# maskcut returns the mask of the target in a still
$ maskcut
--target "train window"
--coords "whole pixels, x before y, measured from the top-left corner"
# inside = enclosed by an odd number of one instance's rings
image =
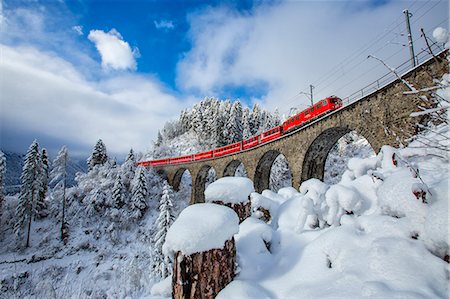
[[[311,107],[310,110],[310,112],[313,112],[314,111],[314,107]]]
[[[298,121],[300,117],[301,116],[297,116],[296,119]]]
[[[315,106],[318,108],[322,107],[322,103],[320,102]]]

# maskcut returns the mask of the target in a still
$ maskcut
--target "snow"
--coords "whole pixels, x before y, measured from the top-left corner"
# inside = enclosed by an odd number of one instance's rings
[[[268,299],[272,298],[268,292],[261,287],[256,284],[246,281],[238,280],[233,281],[223,290],[216,296],[216,299],[237,299],[241,298],[252,299]]]
[[[243,177],[225,177],[217,180],[209,185],[208,186],[205,191],[205,202],[221,201],[225,203],[230,203],[235,204],[245,202],[247,202],[251,193],[254,192],[254,188],[253,183],[250,179]]]
[[[444,43],[447,42],[449,35],[448,31],[445,29],[441,27],[437,27],[439,28],[434,29],[433,34],[434,39],[438,42],[440,43]]]
[[[166,240],[163,246],[163,252],[167,255],[172,255],[180,250],[184,255],[190,255],[197,252],[203,252],[212,249],[223,248],[226,241],[231,239],[239,230],[239,218],[233,210],[225,206],[209,203],[202,203],[189,206],[181,212],[178,218],[169,229],[166,236]]]
[[[252,207],[263,207],[269,209],[274,220],[268,224],[252,216],[241,223],[236,239],[238,262],[238,274],[234,281],[221,291],[218,298],[363,298],[448,298],[448,263],[442,259],[449,254],[448,209],[450,200],[448,186],[450,164],[446,156],[437,156],[437,150],[417,148],[420,140],[411,143],[409,147],[399,150],[385,145],[376,157],[352,159],[348,162],[347,176],[335,185],[328,185],[316,179],[305,181],[300,187],[300,193],[292,188],[281,190],[277,193],[266,189],[262,194],[251,193]],[[450,135],[449,130],[440,130],[441,134]]]
[[[161,281],[153,285],[150,291],[151,295],[156,296],[158,296],[171,297],[172,293],[172,275],[170,275]]]
[[[251,200],[251,204],[252,210],[253,215],[259,218],[263,215],[258,210],[257,212],[258,208],[263,208],[269,211],[270,215],[276,215],[279,205],[279,203],[266,197],[255,192],[252,192],[250,196]]]

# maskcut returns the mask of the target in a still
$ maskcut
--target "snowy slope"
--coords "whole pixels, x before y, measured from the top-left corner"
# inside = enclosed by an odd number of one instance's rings
[[[277,194],[265,191],[263,195],[267,201],[273,201],[275,206],[280,204],[271,223],[267,224],[252,217],[243,222],[236,236],[239,272],[235,281],[223,290],[218,298],[445,298],[449,297],[448,283],[449,267],[447,262],[449,253],[448,210],[449,205],[448,186],[450,165],[445,152],[434,149],[423,149],[417,141],[407,148],[398,150],[386,146],[376,158],[352,160],[340,183],[330,186],[313,179],[302,184],[299,193],[290,188],[282,189]],[[450,137],[449,127],[442,127],[439,133]],[[262,195],[254,195],[256,206],[260,206]]]

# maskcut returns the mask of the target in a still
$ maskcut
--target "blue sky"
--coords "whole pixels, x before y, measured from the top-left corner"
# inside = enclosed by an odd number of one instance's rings
[[[277,108],[285,114],[293,107],[305,107],[310,100],[300,92],[309,90],[309,84],[313,84],[316,99],[333,94],[344,97],[387,72],[379,63],[365,59],[368,54],[374,54],[395,66],[408,59],[409,49],[401,45],[406,43],[403,9],[408,8],[413,14],[411,21],[417,52],[425,46],[418,32],[422,26],[430,36],[436,26],[448,27],[448,1],[443,1],[215,1],[122,1],[15,1],[0,1],[2,62],[1,67],[0,149],[24,152],[35,137],[53,153],[65,143],[74,155],[88,155],[98,138],[103,139],[109,151],[120,158],[131,148],[145,152],[165,122],[175,118],[180,112],[206,96],[222,99],[239,99],[249,106],[258,101],[269,110]]]

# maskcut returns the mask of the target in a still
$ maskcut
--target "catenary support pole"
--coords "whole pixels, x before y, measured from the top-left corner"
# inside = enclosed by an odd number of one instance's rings
[[[414,49],[411,31],[410,22],[410,17],[413,15],[406,9],[402,12],[405,14],[407,31],[408,33],[408,41],[410,50],[411,60],[411,66],[414,67],[416,66],[416,63]]]

